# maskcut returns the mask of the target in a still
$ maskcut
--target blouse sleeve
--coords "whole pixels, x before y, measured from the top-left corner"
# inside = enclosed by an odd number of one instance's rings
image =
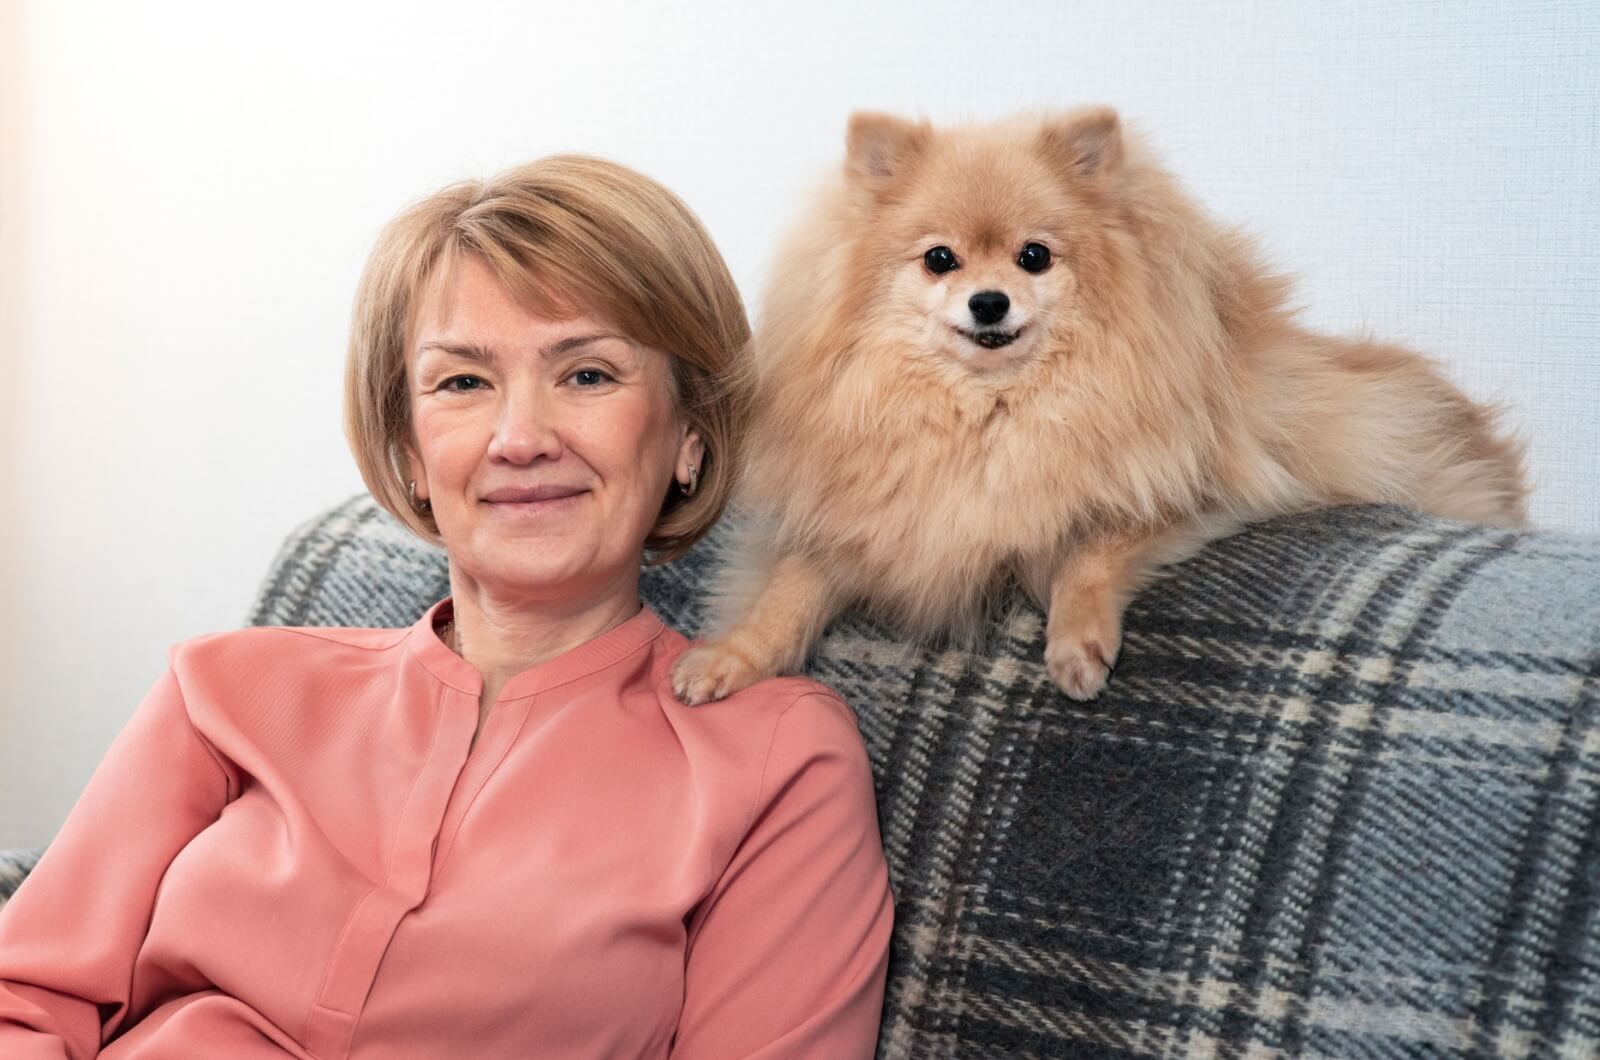
[[[166,671],[114,741],[60,831],[11,900],[0,911],[0,1055],[12,1060],[94,1057],[101,1049],[103,1031],[125,1018],[135,960],[148,929],[158,885],[175,855],[193,836],[217,818],[228,798],[227,774],[190,722],[173,670]]]
[[[746,835],[723,875],[691,917],[687,942],[685,996],[672,1055],[677,1060],[713,1060],[717,1058],[870,1058],[874,1052],[881,1018],[894,906],[880,837],[870,767],[853,713],[838,698],[818,693],[801,696],[776,721],[760,791]]]

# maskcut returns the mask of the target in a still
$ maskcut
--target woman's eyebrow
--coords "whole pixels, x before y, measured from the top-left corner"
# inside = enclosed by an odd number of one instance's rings
[[[549,358],[558,357],[575,349],[591,343],[607,339],[616,339],[631,345],[625,337],[611,332],[598,332],[590,334],[568,337],[545,347],[540,351],[542,356]]]
[[[486,364],[493,364],[495,360],[494,354],[485,347],[473,344],[443,341],[424,341],[417,346],[417,353],[419,358],[427,352],[436,351],[468,360]]]
[[[493,364],[496,359],[494,353],[486,347],[477,344],[436,340],[421,342],[417,348],[418,357],[432,350],[480,363]],[[580,347],[606,339],[616,339],[627,343],[626,337],[610,332],[598,332],[584,335],[570,336],[541,348],[540,355],[547,359],[553,359]]]

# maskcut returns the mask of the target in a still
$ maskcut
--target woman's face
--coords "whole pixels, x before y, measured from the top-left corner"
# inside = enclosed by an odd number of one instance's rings
[[[420,305],[406,357],[414,434],[408,460],[418,500],[427,499],[453,566],[495,595],[544,600],[578,600],[635,591],[643,545],[674,479],[687,483],[689,464],[700,464],[701,443],[675,414],[667,354],[640,346],[586,312],[556,320],[533,315],[514,299],[481,259],[466,254]]]

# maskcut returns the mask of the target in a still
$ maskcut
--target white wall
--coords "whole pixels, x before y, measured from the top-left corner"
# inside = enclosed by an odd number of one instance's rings
[[[1172,165],[1219,213],[1258,228],[1280,263],[1300,271],[1310,320],[1333,329],[1368,328],[1442,356],[1469,392],[1508,401],[1533,445],[1536,516],[1543,524],[1600,531],[1600,263],[1600,6],[1588,0],[1487,3],[942,4],[928,3],[454,3],[249,5],[0,1],[0,402],[7,604],[0,634],[0,846],[42,843],[53,834],[106,746],[181,637],[238,624],[277,545],[291,526],[360,488],[339,431],[339,382],[349,302],[368,245],[387,216],[438,185],[562,149],[608,154],[661,178],[699,209],[751,295],[772,237],[816,172],[837,156],[847,112],[868,106],[947,119],[994,116],[1028,105],[1112,101],[1163,146]]]

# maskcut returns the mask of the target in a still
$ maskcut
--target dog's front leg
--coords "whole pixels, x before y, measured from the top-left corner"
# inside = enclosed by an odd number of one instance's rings
[[[1158,537],[1141,534],[1122,534],[1095,539],[1075,546],[1055,570],[1049,583],[1046,664],[1053,681],[1073,700],[1092,700],[1103,690],[1120,651],[1122,614],[1133,594],[1147,581]]]
[[[683,703],[694,705],[725,697],[762,679],[799,668],[828,621],[838,612],[837,593],[822,567],[809,557],[791,553],[778,559],[740,618],[724,632],[700,646],[689,649],[675,662],[671,676],[674,692]]]

